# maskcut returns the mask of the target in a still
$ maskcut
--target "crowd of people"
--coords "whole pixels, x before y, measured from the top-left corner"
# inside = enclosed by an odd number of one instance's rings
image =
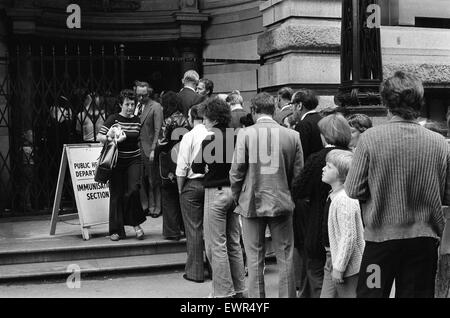
[[[186,236],[187,256],[184,279],[195,282],[205,282],[205,271],[209,270],[212,280],[211,297],[265,297],[264,273],[266,250],[266,234],[269,229],[278,268],[280,297],[322,298],[335,297],[389,297],[394,280],[397,297],[433,297],[439,244],[444,225],[442,206],[450,203],[450,158],[449,147],[444,137],[420,125],[417,120],[424,97],[423,84],[413,75],[399,72],[382,83],[380,90],[383,102],[388,110],[388,123],[373,127],[370,117],[357,113],[346,117],[338,109],[319,111],[319,98],[313,90],[302,89],[295,92],[289,87],[281,88],[275,97],[267,93],[259,93],[251,99],[250,109],[245,109],[243,97],[239,91],[214,96],[214,83],[207,79],[200,79],[196,71],[190,70],[183,75],[181,92],[163,92],[157,101],[149,83],[137,81],[133,90],[123,90],[120,95],[121,112],[108,117],[99,130],[97,140],[104,142],[117,138],[119,150],[118,162],[110,182],[110,239],[116,241],[125,237],[124,226],[134,226],[137,239],[145,238],[141,227],[146,215],[163,217],[162,235],[168,240],[179,240]]]

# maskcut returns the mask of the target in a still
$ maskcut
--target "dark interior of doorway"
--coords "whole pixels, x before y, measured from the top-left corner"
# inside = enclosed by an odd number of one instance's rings
[[[173,41],[159,42],[106,42],[100,41],[78,40],[56,39],[41,38],[37,41],[33,41],[33,53],[38,56],[42,47],[44,56],[50,56],[54,51],[56,56],[62,56],[66,53],[70,56],[75,56],[79,54],[85,56],[92,54],[97,57],[103,54],[107,56],[111,56],[115,54],[120,55],[120,49],[123,44],[123,53],[125,57],[125,61],[123,79],[123,88],[132,88],[135,80],[150,82],[156,93],[169,90],[178,91],[181,89],[181,67],[180,62],[172,61],[163,61],[154,59],[150,62],[149,57],[180,57],[177,43]]]

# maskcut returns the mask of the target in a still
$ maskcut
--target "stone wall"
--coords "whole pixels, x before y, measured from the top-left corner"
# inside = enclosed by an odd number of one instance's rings
[[[262,14],[259,9],[259,5],[264,1],[246,0],[230,0],[226,1],[220,0],[204,0],[200,2],[200,9],[202,13],[206,13],[210,15],[210,22],[204,27],[203,36],[203,58],[259,60],[259,56],[257,52],[257,36],[263,32]],[[257,80],[257,71],[259,68],[259,64],[235,64],[213,63],[205,63],[203,69],[204,77],[211,79],[215,83],[215,93],[228,93],[235,89],[239,89],[247,101],[256,93],[258,85]]]
[[[334,105],[333,98],[340,83],[340,56],[341,0],[270,0],[263,3],[260,8],[263,15],[263,25],[266,31],[258,37],[258,53],[265,58],[265,63],[261,68],[259,75],[260,88],[274,91],[283,86],[290,86],[294,88],[307,87],[316,89],[321,96],[321,106],[326,107]]]

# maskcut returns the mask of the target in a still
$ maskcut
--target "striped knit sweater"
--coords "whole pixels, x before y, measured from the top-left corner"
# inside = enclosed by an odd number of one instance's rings
[[[140,132],[141,126],[139,117],[135,116],[131,118],[127,118],[122,116],[118,113],[109,116],[102,127],[100,129],[99,133],[105,135],[107,134],[109,130],[114,124],[118,124],[125,133],[127,137],[124,141],[118,144],[118,159],[129,159],[136,158],[140,157],[141,151],[140,152],[139,142]]]
[[[330,245],[331,258],[333,269],[343,273],[343,277],[347,277],[355,275],[359,273],[365,244],[363,234],[363,226],[361,218],[361,214],[358,200],[350,199],[343,189],[335,193],[330,205],[328,220],[328,233]]]
[[[397,119],[368,130],[360,137],[351,168],[345,183],[346,192],[352,198],[361,200],[366,241],[379,242],[398,239],[406,239],[420,237],[430,237],[437,238],[441,237],[445,223],[443,214],[442,205],[447,205],[450,201],[450,160],[449,147],[444,137],[428,130],[414,122]]]

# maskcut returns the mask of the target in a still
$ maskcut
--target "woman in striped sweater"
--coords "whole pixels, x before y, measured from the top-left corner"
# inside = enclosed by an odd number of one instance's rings
[[[135,95],[133,91],[129,90],[122,90],[119,97],[121,112],[109,116],[100,130],[97,140],[103,143],[108,142],[115,138],[118,143],[118,159],[116,167],[113,170],[109,185],[110,194],[109,232],[111,240],[117,241],[126,237],[124,226],[133,226],[136,232],[137,239],[143,239],[144,233],[140,226],[146,219],[145,215],[141,206],[139,193],[141,176],[141,155],[139,145],[139,137],[141,125],[139,117],[134,116],[135,106]]]

